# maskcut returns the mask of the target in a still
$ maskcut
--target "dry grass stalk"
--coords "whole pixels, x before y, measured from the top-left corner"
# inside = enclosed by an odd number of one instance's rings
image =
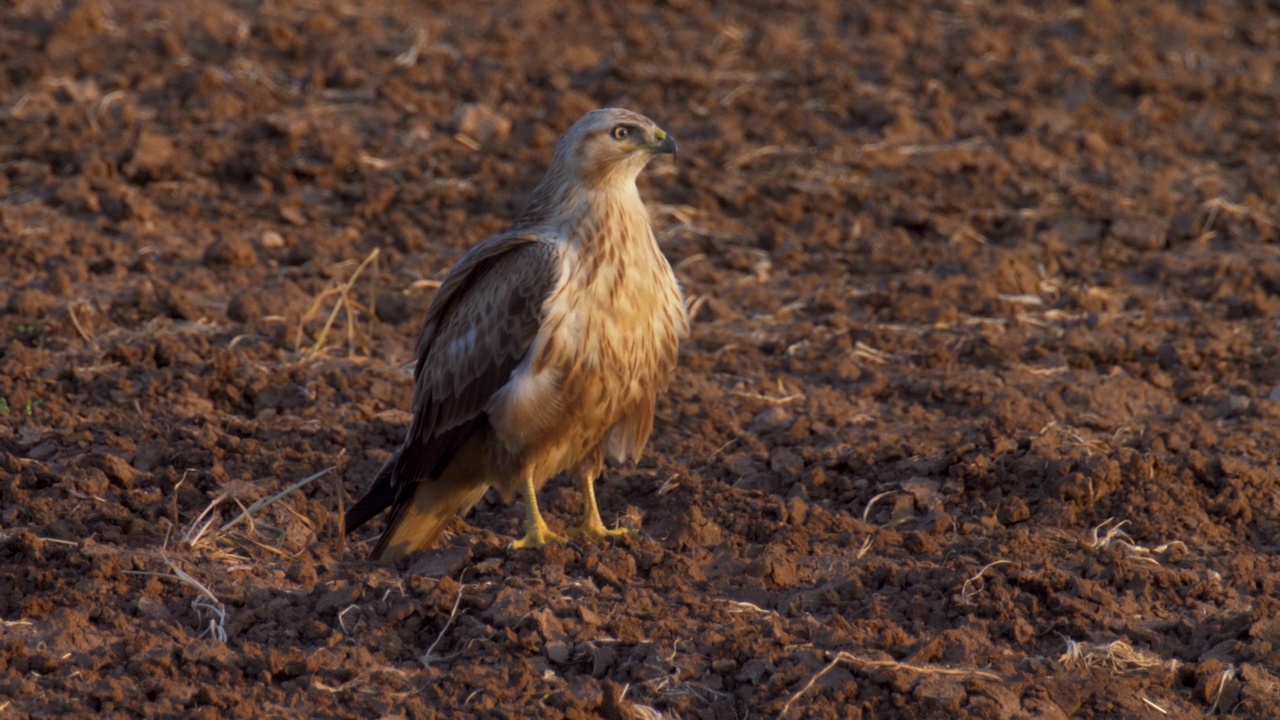
[[[253,515],[260,512],[289,494],[311,483],[336,469],[336,466],[331,466],[298,481],[281,491],[275,494],[254,503],[237,516],[220,527],[217,533],[224,534],[245,520],[251,520]]]
[[[741,438],[734,436],[736,437],[731,438],[712,452],[707,458],[706,462],[710,463],[714,458],[720,454],[730,446],[739,440]]]
[[[1068,638],[1066,650],[1058,659],[1059,664],[1069,667],[1091,668],[1096,665],[1102,665],[1116,672],[1137,669],[1147,669],[1167,666],[1172,674],[1181,664],[1176,658],[1166,662],[1156,654],[1135,648],[1125,640],[1118,640],[1108,643],[1078,642]]]
[[[76,313],[76,303],[69,303],[67,306],[67,311],[70,319],[77,332],[84,341],[95,350],[98,349],[98,344],[89,334],[81,323]]]
[[[1177,540],[1157,546],[1153,548],[1139,545],[1127,532],[1122,529],[1124,525],[1129,524],[1127,520],[1115,522],[1113,518],[1108,518],[1091,530],[1089,539],[1086,543],[1087,548],[1095,550],[1108,549],[1114,545],[1123,548],[1128,554],[1158,567],[1162,567],[1161,563],[1150,555],[1163,553],[1175,548],[1186,551],[1186,544],[1181,541]]]
[[[247,507],[236,498],[225,492],[215,497],[193,521],[180,541],[189,548],[196,549],[206,545],[214,549],[230,546],[239,546],[242,550],[259,549],[281,557],[288,557],[288,553],[251,537],[261,529],[276,530],[265,525],[260,526],[254,522],[254,517],[283,498],[335,470],[337,466],[331,466],[309,476],[270,496],[260,499]],[[240,509],[241,513],[212,530],[220,518],[212,510],[228,501],[234,502]],[[284,507],[307,526],[312,529],[312,521],[289,506]],[[248,522],[248,533],[231,531]],[[225,552],[228,557],[239,560],[248,560],[241,556]]]
[[[757,400],[771,405],[778,406],[784,405],[804,398],[804,394],[793,394],[783,397],[777,397],[756,393],[741,391],[730,391],[730,394],[736,396],[748,399]]]
[[[1043,299],[1037,296],[1025,294],[1001,294],[997,296],[1000,300],[1014,304],[1036,306],[1040,306],[1044,304]]]
[[[346,625],[345,616],[351,611],[360,609],[359,605],[355,604],[351,604],[345,608],[339,613],[338,618],[340,626],[342,629],[344,634],[351,635],[353,630],[359,627],[363,619],[357,619],[355,625],[353,625],[351,629],[348,629]]]
[[[709,704],[713,699],[727,697],[726,693],[718,691],[704,685],[690,682],[681,677],[681,670],[676,661],[679,650],[679,639],[673,642],[672,653],[665,657],[659,655],[658,659],[670,666],[661,676],[644,682],[645,686],[650,687],[653,693],[663,697],[694,697],[704,704]],[[749,603],[734,603],[736,605],[745,605],[764,613],[770,613]],[[659,666],[648,664],[645,666],[661,670]]]
[[[666,715],[651,706],[643,705],[636,703],[632,703],[631,707],[641,720],[666,720]]]
[[[869,551],[873,544],[872,536],[868,535],[863,542],[855,556],[856,559],[862,559]]]
[[[202,618],[206,611],[210,613],[209,622],[209,627],[200,633],[202,638],[207,633],[222,644],[226,644],[228,638],[225,628],[227,615],[225,607],[208,588],[178,566],[166,556],[162,556],[174,575],[179,581],[197,590],[201,594],[190,604]]]
[[[327,288],[317,295],[299,321],[296,330],[295,352],[301,354],[304,359],[314,357],[324,346],[329,332],[335,323],[340,312],[345,310],[348,347],[348,355],[356,355],[355,339],[356,317],[358,310],[371,315],[370,309],[360,305],[352,297],[352,289],[364,270],[377,261],[380,251],[376,247],[357,267],[349,278],[336,286]],[[323,327],[312,346],[304,352],[301,351],[305,325],[320,308],[324,301],[335,294],[339,297],[330,312]],[[376,278],[377,272],[376,265],[373,274]]]
[[[439,280],[420,279],[411,282],[404,292],[404,294],[411,294],[409,292],[424,289],[437,289],[441,286],[443,281]]]
[[[419,58],[423,51],[428,46],[429,38],[429,34],[423,29],[416,30],[414,40],[411,46],[395,58],[395,64],[400,67],[407,68],[414,67],[418,62]]]
[[[1216,713],[1223,694],[1226,687],[1229,682],[1235,679],[1237,672],[1235,665],[1229,665],[1218,675],[1218,683],[1213,702],[1207,714],[1212,715]]]
[[[780,154],[791,155],[803,155],[812,153],[812,148],[804,146],[784,146],[773,145],[756,148],[743,153],[731,160],[726,166],[730,170],[739,170],[759,160]]]
[[[333,489],[337,503],[337,536],[336,540],[339,546],[340,557],[345,554],[346,546],[345,505],[345,492],[339,477],[336,473],[332,475],[334,488]]]
[[[872,660],[858,657],[850,653],[841,651],[830,662],[813,676],[795,693],[787,700],[778,716],[778,720],[783,720],[794,702],[812,688],[814,684],[837,665],[843,662],[858,667],[869,669],[885,669],[910,672],[928,675],[941,675],[968,678],[980,678],[998,681],[1005,680],[1000,676],[986,671],[947,668],[929,665],[912,665],[895,661]]]
[[[655,491],[655,496],[661,497],[673,491],[681,486],[678,480],[680,476],[678,473],[671,476],[663,482],[661,486]]]
[[[1001,559],[988,564],[982,568],[973,576],[965,580],[961,589],[961,604],[972,604],[972,598],[984,589],[985,583],[983,577],[987,570],[1000,565],[1010,564],[1012,561]]]
[[[858,341],[851,353],[852,357],[864,360],[877,365],[885,365],[891,360],[897,359],[897,356],[890,354]]]
[[[199,543],[217,518],[210,516],[207,521],[205,519],[217,506],[229,498],[228,493],[222,493],[213,499],[200,514],[193,521],[187,532],[183,535],[182,543],[193,548]]]
[[[1269,230],[1273,227],[1273,223],[1266,213],[1257,211],[1246,205],[1231,202],[1222,197],[1217,197],[1204,202],[1202,207],[1207,213],[1199,236],[1196,240],[1203,242],[1216,238],[1216,233],[1213,229],[1219,214],[1234,219],[1244,218],[1252,221],[1259,230]]]
[[[1168,715],[1168,710],[1160,706],[1154,702],[1144,696],[1141,698],[1144,703],[1164,715]]]
[[[347,691],[363,683],[376,674],[391,674],[409,684],[408,673],[393,667],[385,666],[372,668],[362,672],[351,679],[337,686],[331,686],[313,678],[312,686],[319,690],[331,693],[338,693]]]
[[[459,578],[459,589],[449,616],[437,637],[427,649],[419,658],[420,663],[426,668],[429,668],[433,659],[433,653],[435,649],[441,641],[455,620],[457,615],[462,595],[466,586],[462,583],[462,579],[466,572],[465,568]]]
[[[866,506],[862,515],[862,519],[864,523],[869,523],[869,516],[875,504],[880,500],[895,493],[897,491],[888,491],[877,494],[871,498]]]
[[[202,620],[208,612],[209,618],[208,627],[203,630],[197,638],[202,638],[207,634],[219,642],[227,644],[228,636],[225,628],[227,619],[226,608],[210,590],[171,560],[165,553],[161,552],[161,557],[170,569],[170,573],[125,570],[123,574],[149,576],[176,580],[196,590],[199,596],[191,601],[191,606]]]

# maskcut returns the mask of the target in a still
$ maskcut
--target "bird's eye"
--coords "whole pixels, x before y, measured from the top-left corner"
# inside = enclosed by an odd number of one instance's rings
[[[628,126],[622,125],[618,125],[613,128],[610,135],[616,140],[621,141],[627,139],[631,134],[632,130]]]

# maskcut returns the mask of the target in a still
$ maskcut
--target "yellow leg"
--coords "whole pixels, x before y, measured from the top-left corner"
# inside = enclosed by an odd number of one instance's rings
[[[600,516],[594,490],[594,483],[596,476],[596,472],[579,472],[579,481],[584,500],[584,521],[583,525],[570,531],[572,535],[581,534],[596,538],[618,537],[635,533],[626,527],[611,529],[605,527]]]
[[[516,549],[540,548],[551,542],[565,543],[565,538],[552,532],[545,522],[538,508],[536,496],[536,490],[531,476],[526,476],[524,483],[524,491],[527,515],[525,525],[525,533],[522,538],[511,543],[509,548]]]

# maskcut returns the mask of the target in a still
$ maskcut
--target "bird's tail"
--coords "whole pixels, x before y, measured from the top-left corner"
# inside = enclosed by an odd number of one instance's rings
[[[392,504],[395,498],[394,476],[403,448],[395,451],[384,464],[371,484],[369,489],[357,502],[347,509],[344,518],[345,533],[349,535]]]
[[[438,478],[422,478],[417,482],[412,495],[395,510],[386,529],[371,554],[372,559],[383,562],[394,561],[408,554],[428,548],[436,539],[453,516],[470,509],[490,487],[485,472],[482,443],[474,437],[463,444]]]

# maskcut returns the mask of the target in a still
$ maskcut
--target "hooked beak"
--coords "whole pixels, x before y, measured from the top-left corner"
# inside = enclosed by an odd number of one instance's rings
[[[652,147],[655,154],[670,154],[675,156],[677,152],[677,145],[673,136],[658,128],[655,132],[655,136],[660,142],[656,145]]]

